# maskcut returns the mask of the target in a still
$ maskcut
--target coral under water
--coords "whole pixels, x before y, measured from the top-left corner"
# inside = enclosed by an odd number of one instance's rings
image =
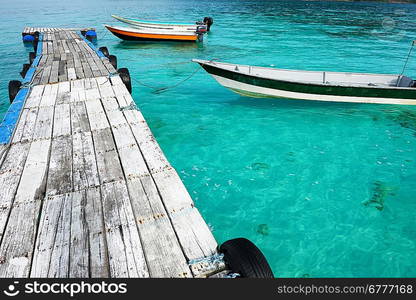
[[[265,236],[269,235],[269,228],[267,224],[259,224],[257,228],[257,233],[261,234],[261,235]]]
[[[265,163],[259,162],[255,162],[257,163],[252,163],[250,167],[251,169],[256,170],[260,170],[269,169],[269,165]]]
[[[412,130],[414,135],[416,136],[416,111],[406,110],[392,116],[391,117],[392,120],[396,122],[401,126]]]
[[[385,200],[389,195],[391,196],[395,195],[394,190],[396,189],[393,187],[389,186],[385,183],[380,181],[375,181],[374,184],[373,194],[371,198],[363,203],[364,206],[374,207],[380,211],[384,210],[385,204]]]

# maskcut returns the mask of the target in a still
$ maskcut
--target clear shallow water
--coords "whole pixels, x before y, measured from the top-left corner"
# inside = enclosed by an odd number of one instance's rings
[[[219,242],[241,236],[249,238],[264,251],[277,277],[416,277],[416,184],[416,108],[400,106],[365,105],[248,98],[237,95],[221,87],[202,70],[176,88],[159,93],[134,81],[133,95],[169,160],[177,170]],[[188,62],[192,58],[217,58],[233,62],[294,69],[394,73],[400,73],[415,31],[416,6],[399,4],[277,1],[199,1],[193,0],[171,1],[111,1],[107,0],[83,1],[77,0],[57,4],[50,0],[32,2],[19,0],[0,7],[3,38],[0,47],[0,111],[3,115],[8,106],[7,81],[16,78],[31,48],[22,46],[20,33],[24,25],[55,26],[96,26],[98,33],[98,46],[108,46],[110,53],[117,55],[120,67],[128,67],[135,81],[158,88],[173,85],[189,76],[198,66]],[[212,31],[202,44],[158,43],[133,43],[123,42],[106,32],[101,23],[113,23],[110,13],[160,20],[192,21],[209,15],[215,19]],[[407,74],[416,77],[414,58],[409,64]]]

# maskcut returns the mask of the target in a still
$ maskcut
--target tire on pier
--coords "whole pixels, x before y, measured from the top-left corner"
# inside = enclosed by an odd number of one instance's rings
[[[22,71],[21,70],[20,75],[23,77],[21,78],[25,78],[26,75],[28,70],[29,70],[31,65],[29,64],[23,64]]]
[[[89,30],[85,32],[85,37],[88,41],[92,42],[92,41],[97,39],[97,32],[96,34],[95,30]]]
[[[29,62],[31,66],[33,62],[36,57],[36,56],[35,52],[30,52],[29,55]]]
[[[224,242],[219,248],[219,252],[224,254],[224,260],[227,267],[230,270],[234,273],[238,273],[243,278],[274,278],[273,273],[265,257],[259,249],[250,241],[244,238],[237,238]]]
[[[212,17],[205,17],[203,20],[203,22],[206,26],[207,24],[207,31],[210,31],[210,29],[214,22]]]
[[[115,69],[117,69],[117,57],[113,55],[109,55],[108,57],[109,61],[114,68]]]
[[[129,72],[127,68],[121,68],[117,70],[117,71],[122,81],[125,85],[130,94],[132,93],[131,77],[130,76]]]
[[[9,97],[10,103],[12,103],[19,91],[22,85],[22,84],[20,81],[16,80],[10,80],[8,86]]]
[[[110,55],[108,50],[107,47],[100,47],[98,50],[102,52],[104,56],[108,58]]]
[[[30,35],[24,35],[23,38],[23,42],[34,42],[35,39],[34,36]]]

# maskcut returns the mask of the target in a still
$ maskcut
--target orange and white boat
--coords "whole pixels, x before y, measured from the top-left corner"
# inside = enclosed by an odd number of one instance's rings
[[[125,40],[136,41],[156,41],[154,40],[163,41],[171,40],[176,41],[202,41],[203,35],[206,31],[206,26],[197,27],[196,31],[186,31],[159,29],[151,29],[126,27],[116,26],[104,25],[110,32],[121,39]]]

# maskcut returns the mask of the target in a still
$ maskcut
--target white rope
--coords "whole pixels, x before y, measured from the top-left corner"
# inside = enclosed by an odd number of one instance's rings
[[[403,67],[402,72],[401,71],[400,75],[401,77],[404,73],[409,59],[412,52],[413,48],[415,44],[415,41],[413,41],[409,50],[407,57],[405,61],[405,63]]]
[[[153,93],[157,93],[158,94],[177,87],[190,79],[201,69],[199,67],[195,69],[190,75],[174,84],[169,86],[161,86],[163,87],[154,86],[147,84],[137,79],[133,78],[132,79],[132,80],[141,85],[149,88],[154,90]]]

